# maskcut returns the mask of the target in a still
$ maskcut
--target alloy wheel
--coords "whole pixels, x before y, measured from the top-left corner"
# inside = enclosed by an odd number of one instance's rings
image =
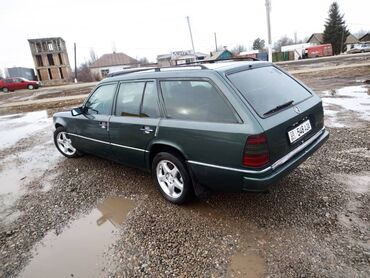
[[[184,187],[184,183],[183,179],[179,170],[174,163],[168,160],[161,160],[157,165],[156,170],[156,174],[158,182],[161,188],[165,194],[172,198],[176,199],[180,197],[183,192]]]
[[[59,132],[57,136],[57,144],[59,149],[65,154],[71,156],[75,154],[76,152],[76,148],[73,147],[71,140],[68,136],[67,133],[62,131],[63,132]]]

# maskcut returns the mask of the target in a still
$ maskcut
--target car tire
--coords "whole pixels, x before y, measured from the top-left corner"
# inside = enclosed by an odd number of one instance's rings
[[[152,164],[152,172],[153,180],[156,186],[164,198],[169,201],[175,204],[182,204],[190,200],[193,195],[193,188],[191,179],[183,159],[171,153],[167,152],[159,152],[154,158]]]
[[[9,89],[5,87],[3,89],[2,87],[2,91],[5,93],[8,93],[9,91]]]
[[[79,157],[83,155],[83,153],[73,146],[70,138],[64,127],[60,126],[54,132],[54,143],[59,152],[63,155],[68,158],[74,158]]]
[[[34,85],[30,84],[26,87],[30,90],[33,90],[34,89]]]

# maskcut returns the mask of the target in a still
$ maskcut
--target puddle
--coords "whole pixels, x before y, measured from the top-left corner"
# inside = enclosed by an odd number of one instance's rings
[[[41,179],[47,170],[53,168],[61,157],[55,149],[54,144],[47,138],[41,138],[49,141],[40,140],[34,148],[21,152],[8,155],[2,161],[2,166],[0,172],[0,223],[8,223],[14,220],[14,216],[18,215],[13,207],[18,198],[27,191],[27,185],[35,181],[40,180],[40,185],[43,185],[44,180]],[[47,177],[46,182],[53,183]]]
[[[343,114],[342,112],[350,112],[355,113],[355,116],[361,119],[366,121],[370,121],[370,102],[369,87],[365,86],[352,86],[330,91],[321,92],[323,102],[325,111],[325,115],[329,118],[329,126],[336,127],[342,127],[352,125],[350,124],[353,120],[352,115],[349,124],[343,124],[339,116],[340,113]],[[339,108],[339,110],[332,110],[332,106]]]
[[[357,175],[353,175],[339,174],[336,177],[338,181],[339,182],[346,185],[348,190],[355,193],[361,194],[369,192],[370,188],[370,172],[364,172],[362,173],[358,173]]]
[[[11,146],[16,144],[20,140],[29,136],[40,130],[52,125],[52,119],[47,117],[47,111],[38,111],[22,114],[18,114],[12,115],[0,116],[0,150]]]
[[[263,277],[265,270],[265,263],[263,259],[257,255],[252,253],[238,253],[233,255],[228,269],[226,277],[235,277],[252,278],[256,278]]]
[[[106,199],[97,205],[97,208],[81,218],[72,222],[68,228],[58,235],[53,232],[49,232],[42,241],[37,244],[32,251],[33,257],[20,275],[20,277],[34,278],[45,277],[99,277],[103,276],[102,271],[104,267],[104,253],[108,248],[112,244],[117,240],[117,227],[123,223],[127,215],[134,207],[134,202],[130,199],[115,197]]]

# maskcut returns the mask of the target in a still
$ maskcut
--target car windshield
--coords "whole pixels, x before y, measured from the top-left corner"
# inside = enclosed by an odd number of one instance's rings
[[[233,83],[238,90],[260,116],[263,117],[273,112],[280,110],[279,107],[285,107],[287,103],[291,104],[295,104],[307,98],[311,97],[311,93],[295,80],[283,72],[272,66],[263,67],[254,69],[246,70],[234,73],[228,75],[229,80]]]

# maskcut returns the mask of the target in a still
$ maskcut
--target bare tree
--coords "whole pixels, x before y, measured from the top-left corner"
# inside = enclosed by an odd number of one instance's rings
[[[79,81],[84,82],[90,82],[94,81],[89,66],[89,62],[85,62],[78,67],[77,72],[78,77]]]
[[[140,65],[145,65],[149,64],[149,62],[147,58],[145,57],[141,58],[138,60],[138,61]]]
[[[274,46],[274,50],[279,52],[281,51],[281,47],[283,46],[290,45],[294,44],[294,40],[293,39],[288,37],[289,36],[284,35],[284,36],[280,38],[280,39],[275,42]]]
[[[247,50],[247,49],[244,45],[238,44],[240,45],[237,45],[233,48],[232,48],[231,52],[235,55],[239,54],[239,53]]]
[[[93,48],[91,48],[90,51],[90,59],[89,63],[91,64],[95,62],[98,58],[98,57]]]

